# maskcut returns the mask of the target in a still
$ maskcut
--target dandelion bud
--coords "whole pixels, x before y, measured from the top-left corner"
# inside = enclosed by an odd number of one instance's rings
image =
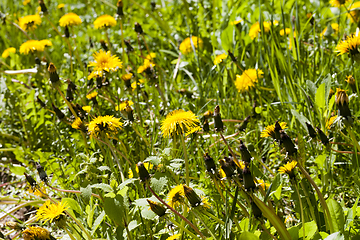
[[[61,112],[62,111],[58,108],[52,103],[52,107],[56,114],[59,119],[62,120],[65,116],[65,114]]]
[[[42,181],[46,183],[48,181],[48,177],[44,169],[40,164],[41,163],[35,162],[36,168],[38,172],[39,176]]]
[[[66,25],[64,29],[64,34],[66,38],[70,38],[70,32],[68,26]]]
[[[48,12],[48,11],[43,0],[39,0],[40,8],[41,8],[41,12],[43,12],[45,14],[49,13]]]
[[[147,170],[142,162],[139,162],[137,165],[139,172],[139,176],[141,181],[144,182],[148,180],[149,178],[150,180],[150,176]]]
[[[105,41],[102,39],[100,41],[101,46],[104,50],[105,51],[107,52],[109,50],[107,46]]]
[[[35,64],[40,65],[41,63],[40,59],[37,57],[35,57]]]
[[[46,105],[37,95],[37,100],[36,100],[40,105],[43,109],[44,107],[45,109]]]
[[[94,48],[94,45],[92,40],[90,36],[89,38],[89,42],[90,48]]]
[[[213,117],[213,112],[209,110],[210,111],[206,111],[203,115],[203,119],[211,119],[209,118]]]
[[[262,213],[260,209],[259,208],[252,199],[250,200],[251,204],[252,212],[255,218],[260,218],[262,217]]]
[[[70,86],[69,84],[68,87],[66,91],[66,99],[70,102],[72,102],[74,99],[71,87]]]
[[[193,94],[193,92],[189,91],[188,90],[183,88],[184,89],[177,90],[177,92],[181,94],[186,96],[188,98],[192,98]]]
[[[215,174],[216,172],[216,166],[212,157],[207,153],[204,156],[204,160],[207,172],[209,172],[211,174]]]
[[[122,0],[119,0],[117,3],[117,15],[121,17],[124,16],[123,9],[123,4]]]
[[[315,139],[316,137],[316,132],[310,123],[306,122],[307,129],[309,134],[311,138]]]
[[[135,25],[135,32],[137,32],[139,34],[143,34],[143,30],[140,24],[136,22]]]
[[[242,161],[244,161],[246,163],[250,163],[252,157],[251,156],[247,148],[243,142],[244,141],[240,140],[240,145],[239,150],[241,155]]]
[[[246,117],[242,123],[238,126],[238,130],[241,131],[245,131],[247,127],[247,125],[251,117],[250,115]]]
[[[215,132],[216,131],[223,131],[223,123],[221,118],[220,109],[219,105],[217,105],[214,110],[214,115],[213,113],[214,119]]]
[[[297,153],[297,149],[296,149],[294,144],[289,136],[282,130],[280,131],[281,141],[282,143],[285,148],[286,152],[291,156]]]
[[[233,62],[236,63],[237,61],[236,57],[234,56],[232,52],[231,53],[229,49],[228,51],[228,54]]]
[[[245,166],[243,170],[243,181],[244,187],[246,191],[252,190],[256,188],[256,186],[251,173],[250,169],[248,167],[246,163]]]
[[[335,99],[335,102],[337,106],[339,111],[339,115],[345,117],[345,118],[350,117],[351,117],[351,113],[348,105],[349,101],[348,96],[346,93],[346,91],[341,89],[337,88]]]
[[[24,225],[20,224],[16,222],[8,221],[10,222],[6,222],[5,225],[10,228],[17,231],[21,230],[25,228]]]
[[[275,136],[274,134],[276,140],[280,140],[280,132],[282,129],[279,123],[279,121],[276,121],[274,128],[274,132]]]
[[[99,90],[103,85],[102,81],[103,81],[102,77],[96,77],[96,85]]]
[[[306,16],[308,19],[311,25],[314,25],[315,20],[313,16],[313,13],[310,12],[306,14]]]
[[[125,108],[125,110],[127,114],[128,120],[132,122],[134,121],[133,110],[131,107],[131,105],[130,107],[128,101],[127,104]]]
[[[204,132],[209,132],[210,130],[209,123],[207,119],[205,119],[203,123],[203,127],[202,128]]]
[[[191,207],[195,207],[199,206],[202,202],[201,198],[198,196],[192,188],[185,185],[183,185],[184,191],[184,193],[186,197],[190,203]]]
[[[235,173],[235,168],[230,162],[223,160],[225,159],[220,159],[219,162],[221,166],[221,168],[224,172],[227,178],[231,178]]]
[[[345,81],[348,82],[348,83],[352,89],[355,94],[357,91],[355,79],[352,75],[349,76],[347,76]]]
[[[156,202],[151,200],[147,199],[148,204],[149,202],[150,208],[151,210],[160,217],[164,216],[166,212],[166,210],[163,206]]]
[[[125,44],[127,48],[127,52],[130,53],[128,52],[133,52],[134,50],[134,49],[131,45],[130,40],[124,40]]]
[[[329,144],[329,140],[328,138],[320,128],[316,127],[318,133],[320,137],[320,139],[323,145],[327,146]]]
[[[55,84],[59,81],[59,77],[57,73],[55,65],[52,63],[50,63],[48,69],[48,70],[50,74],[50,81],[53,83],[51,84]]]
[[[31,177],[33,176],[31,176],[26,173],[24,173],[25,176],[27,181],[30,185],[31,187],[35,187],[37,185],[36,181]]]
[[[327,98],[331,99],[331,97],[335,94],[334,90],[330,88],[329,95],[329,97]]]

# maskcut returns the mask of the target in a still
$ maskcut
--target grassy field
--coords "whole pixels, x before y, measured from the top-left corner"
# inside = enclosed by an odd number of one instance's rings
[[[0,2],[0,111],[0,239],[44,240],[49,239],[155,239],[163,240],[186,239],[250,239],[324,239],[329,240],[360,239],[360,185],[359,104],[360,16],[360,2],[350,0],[276,1],[177,0],[75,1],[26,0]]]

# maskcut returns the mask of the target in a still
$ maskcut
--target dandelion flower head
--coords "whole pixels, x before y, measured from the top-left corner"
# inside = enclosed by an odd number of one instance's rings
[[[336,47],[336,53],[337,51],[339,56],[340,55],[347,53],[351,55],[355,55],[359,53],[358,47],[360,46],[360,36],[356,36],[354,33],[352,36],[347,37],[347,39],[340,42]]]
[[[65,6],[65,4],[61,3],[62,4],[58,4],[57,8],[60,9],[64,8]]]
[[[117,106],[116,106],[115,110],[118,111],[124,111],[128,105],[129,106],[130,106],[134,104],[133,101],[129,100],[126,100],[124,101]]]
[[[230,24],[235,26],[243,21],[244,20],[240,19],[238,20],[237,20],[230,22]]]
[[[29,2],[30,4],[30,0],[24,0],[23,3],[24,6],[26,6]]]
[[[360,1],[358,1],[351,5],[349,9],[348,8],[349,14],[348,12],[348,17],[351,21],[352,22],[358,23],[360,19],[360,10],[357,8],[360,8]]]
[[[195,48],[195,49],[200,48],[202,48],[203,44],[203,41],[199,37],[193,36],[190,39],[189,37],[182,41],[179,48],[182,53],[184,54],[188,54],[192,52],[193,51],[191,42],[192,42]]]
[[[325,123],[327,129],[330,130],[331,129],[333,124],[335,120],[338,116],[339,115],[336,115],[331,117],[326,121],[326,125]]]
[[[57,221],[61,219],[66,214],[63,212],[69,208],[65,202],[53,203],[52,204],[50,200],[48,200],[39,208],[36,214],[38,220],[44,220],[45,222],[50,221],[50,224],[53,220],[56,221]]]
[[[253,39],[257,37],[258,37],[258,36],[261,31],[260,23],[258,22],[256,22],[256,23],[252,25],[249,31],[249,35],[251,39]],[[271,23],[267,22],[263,22],[263,24],[264,32],[266,33],[270,31]]]
[[[34,52],[36,51],[40,52],[44,51],[45,47],[44,44],[37,40],[29,40],[27,41],[21,45],[19,50],[21,54],[26,54],[26,55],[30,53],[30,52]]]
[[[121,79],[125,81],[130,80],[133,76],[133,74],[132,73],[128,73],[123,75],[122,74]]]
[[[122,63],[117,56],[112,56],[110,51],[108,51],[106,52],[101,49],[100,51],[93,54],[94,60],[94,62],[90,62],[89,65],[90,66],[94,67],[94,71],[97,71],[101,73],[104,71],[108,72],[117,70],[117,68],[122,68]]]
[[[117,23],[114,17],[106,14],[99,17],[94,21],[94,25],[95,29],[99,29],[111,27],[115,26]]]
[[[59,25],[62,27],[71,26],[79,25],[83,22],[82,21],[78,15],[74,13],[68,13],[61,17],[59,21]]]
[[[103,73],[98,71],[93,71],[89,74],[88,79],[89,80],[95,78],[101,78],[103,75]]]
[[[187,112],[181,109],[180,110],[176,110],[170,113],[166,116],[165,120],[162,121],[161,128],[162,133],[165,137],[169,137],[175,135],[187,134],[193,130],[193,128],[197,128],[200,124],[200,122],[196,115],[192,112],[191,111],[187,111]]]
[[[98,135],[102,133],[109,134],[115,134],[118,132],[117,128],[121,129],[123,124],[123,123],[120,122],[120,119],[109,115],[105,115],[107,116],[101,116],[97,117],[90,122],[87,126],[91,137],[95,137],[100,136]]]
[[[154,64],[153,61],[153,60],[156,56],[156,53],[151,53],[147,55],[144,60],[144,65],[147,65],[151,63]]]
[[[339,30],[339,24],[337,23],[331,23],[331,27],[333,32],[333,34],[336,34],[334,35],[338,34]],[[325,27],[323,31],[321,32],[320,36],[324,36],[326,32],[328,29],[328,27]]]
[[[83,124],[82,120],[78,117],[79,118],[76,118],[74,122],[73,122],[71,126],[72,126],[72,128],[79,130],[81,130],[81,125]]]
[[[262,78],[263,76],[263,71],[261,70],[251,69],[247,69],[249,70],[245,70],[242,75],[236,75],[236,78],[235,85],[238,90],[238,92],[242,92],[247,91],[251,88],[255,87],[255,83],[257,83],[259,78]]]
[[[167,197],[168,204],[172,207],[178,206],[182,203],[184,202],[185,192],[184,194],[184,189],[182,184],[180,184],[172,189],[169,193]]]
[[[145,168],[148,170],[153,169],[153,164],[149,162],[145,162],[143,163]],[[133,173],[131,169],[129,169],[128,174],[128,178],[130,178],[128,179],[133,178]],[[137,165],[136,168],[135,167],[137,174],[139,171]]]
[[[31,30],[33,30],[37,28],[37,26],[41,24],[41,19],[40,15],[36,14],[37,15],[31,15],[25,16],[19,19],[19,24],[20,28],[26,31]]]
[[[176,240],[180,239],[181,235],[182,234],[177,234],[173,235],[167,238],[166,240]]]
[[[86,94],[86,98],[90,100],[96,97],[96,96],[99,94],[95,91],[91,93],[87,95]]]
[[[90,113],[91,109],[91,106],[83,106],[82,108],[85,112]]]
[[[50,234],[48,230],[41,227],[32,227],[30,226],[22,232],[23,239],[26,240],[46,240],[50,239]]]
[[[330,6],[337,7],[341,7],[341,5],[344,5],[350,2],[352,0],[330,0],[330,2],[328,2],[332,5]]]
[[[5,49],[3,53],[2,54],[2,58],[7,58],[8,57],[10,53],[15,53],[16,52],[16,48],[12,47]]]
[[[295,177],[294,170],[297,164],[297,162],[293,160],[293,161],[288,163],[281,167],[280,167],[278,171],[281,173],[285,173],[289,175],[290,179],[291,178]]]
[[[280,33],[281,36],[288,35],[290,34],[291,30],[290,28],[285,28],[285,32],[284,29],[281,29],[279,33]]]
[[[221,63],[222,62],[227,58],[227,54],[226,53],[222,53],[224,54],[217,55],[214,60],[214,65],[217,65]]]
[[[139,79],[138,82],[138,84],[135,80],[132,84],[131,82],[131,86],[132,90],[135,90],[137,87],[137,85],[140,85],[146,82],[145,81],[144,79]]]
[[[263,131],[262,131],[260,136],[263,137],[270,137],[275,138],[275,124],[267,126]],[[280,122],[279,124],[281,128],[281,129],[285,129],[287,124],[286,122]]]

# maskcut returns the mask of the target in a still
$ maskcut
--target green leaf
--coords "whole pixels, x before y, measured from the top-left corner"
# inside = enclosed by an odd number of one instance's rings
[[[123,197],[119,195],[118,195],[114,198],[104,198],[104,209],[108,217],[118,224],[121,225],[123,225],[124,221],[123,222],[124,214],[124,210],[125,208],[123,202]]]
[[[71,210],[75,211],[80,214],[84,213],[83,212],[80,207],[77,201],[71,198],[63,198],[62,201],[67,203],[67,204],[70,208]]]
[[[304,116],[302,115],[304,114],[299,114],[295,109],[291,109],[291,112],[293,115],[300,123],[304,128],[305,129],[307,129],[306,122],[311,122]]]
[[[305,225],[305,234],[306,234],[305,238],[302,239],[312,239],[315,234],[318,230],[317,225],[315,221],[310,221],[312,222],[306,222]],[[299,231],[299,237],[303,237],[303,227],[301,227]]]
[[[321,154],[323,155],[318,155],[315,160],[315,164],[316,162],[318,166],[321,170],[322,169],[324,168],[324,166],[326,159],[326,154]]]
[[[224,50],[227,51],[231,49],[232,47],[234,31],[234,27],[233,25],[229,25],[221,34],[221,44]]]
[[[144,161],[145,162],[150,162],[155,165],[159,165],[161,163],[161,159],[159,157],[155,156],[151,156],[147,157]]]
[[[345,239],[343,234],[340,233],[340,232],[336,232],[332,234],[325,238],[324,240],[343,240]]]
[[[111,186],[107,184],[103,183],[98,183],[100,184],[94,184],[90,186],[93,188],[98,188],[106,192],[112,192],[113,190]]]
[[[105,211],[102,211],[100,215],[95,219],[92,229],[91,235],[93,235],[103,220],[105,215]]]
[[[298,240],[299,238],[299,226],[294,226],[292,227],[287,229],[293,240]]]
[[[345,219],[343,209],[339,203],[333,199],[329,199],[326,201],[330,212],[330,214],[334,229],[335,232],[342,231],[344,230]]]
[[[15,174],[16,175],[23,176],[26,171],[26,168],[17,164],[10,164],[9,167],[11,172]]]
[[[326,104],[325,97],[325,83],[322,83],[318,88],[316,92],[315,99],[315,103],[319,109],[324,109]]]
[[[90,185],[89,185],[85,188],[80,187],[81,196],[85,199],[86,202],[89,202],[90,201],[91,193],[92,195],[92,190]]]
[[[254,234],[250,232],[244,232],[240,235],[239,240],[258,240],[259,238]]]
[[[151,187],[154,191],[158,193],[163,191],[164,187],[166,186],[168,181],[166,177],[160,177],[159,179],[153,178],[151,178]]]

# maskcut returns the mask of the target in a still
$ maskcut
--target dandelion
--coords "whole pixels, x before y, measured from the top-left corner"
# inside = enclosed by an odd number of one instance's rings
[[[116,111],[123,111],[125,110],[127,106],[130,106],[134,104],[133,101],[129,100],[126,100],[124,101],[117,106],[115,108]]]
[[[99,17],[94,21],[94,25],[95,29],[99,29],[111,27],[115,26],[117,23],[114,17],[106,14]]]
[[[257,179],[258,184],[256,185],[259,186],[264,190],[264,191],[268,189],[269,189],[270,185],[269,183],[263,182],[265,181],[261,179]]]
[[[50,235],[49,231],[43,228],[39,227],[32,227],[30,226],[22,232],[23,239],[26,240],[48,240],[50,239]]]
[[[281,167],[280,167],[278,171],[281,173],[288,174],[291,179],[294,178],[295,178],[295,174],[294,170],[297,164],[297,162],[293,160],[293,161],[288,163]]]
[[[281,29],[279,33],[280,33],[281,36],[288,35],[290,34],[291,30],[290,28],[285,28],[285,30],[283,29]]]
[[[214,60],[214,65],[217,65],[224,61],[227,57],[227,54],[223,53],[224,54],[217,55]]]
[[[153,60],[156,56],[156,53],[151,53],[147,55],[144,60],[144,65],[153,64],[154,64],[153,61]]]
[[[109,115],[105,115],[107,116],[100,116],[92,120],[87,126],[91,137],[96,137],[100,134],[102,133],[109,134],[115,134],[118,132],[117,129],[121,129],[123,124],[123,123],[120,122],[120,119]]]
[[[78,118],[80,117],[76,118],[74,122],[73,122],[71,126],[72,126],[72,128],[83,131],[84,132],[86,132],[86,128],[84,124],[80,118]]]
[[[102,73],[102,71],[110,72],[110,70],[112,71],[116,71],[118,67],[119,68],[122,68],[122,63],[117,56],[111,56],[111,52],[109,51],[106,52],[101,49],[100,51],[93,54],[94,60],[94,62],[90,62],[89,65],[94,67],[94,71],[99,71],[97,72]]]
[[[131,73],[127,73],[129,74],[125,74],[121,76],[121,79],[125,81],[126,81],[130,80],[133,76],[133,74]]]
[[[348,18],[352,21],[350,22],[355,22],[355,23],[359,22],[360,18],[360,10],[357,8],[360,8],[360,1],[358,1],[351,5],[348,11],[349,12],[348,14]]]
[[[50,221],[50,224],[52,221],[56,222],[60,222],[64,219],[65,215],[65,211],[69,208],[66,203],[66,202],[53,203],[52,204],[50,200],[47,200],[38,210],[36,214],[37,218],[37,220],[44,220],[45,222]]]
[[[60,9],[64,8],[65,6],[65,4],[61,3],[62,4],[58,4],[57,8]]]
[[[162,121],[161,128],[162,134],[166,137],[177,135],[186,134],[190,132],[195,128],[199,127],[200,126],[200,122],[196,115],[192,112],[191,111],[187,111],[187,112],[181,109],[180,110],[176,110],[172,112],[167,115],[165,120]]]
[[[83,106],[82,108],[85,112],[90,113],[91,109],[91,106]]]
[[[244,20],[240,19],[238,20],[237,20],[230,22],[230,24],[235,26],[243,21]]]
[[[138,82],[138,84],[135,80],[132,84],[131,82],[131,86],[132,90],[135,90],[137,87],[137,85],[140,85],[146,82],[145,81],[144,79],[139,79]]]
[[[148,170],[153,169],[153,164],[149,162],[144,162],[143,164],[146,169]],[[129,179],[132,178],[133,178],[133,173],[131,169],[129,169],[128,174]],[[139,173],[139,170],[137,166],[136,165],[136,169],[135,167],[137,173]]]
[[[87,95],[86,94],[86,98],[90,100],[96,98],[96,96],[99,94],[95,91],[91,93]]]
[[[45,40],[41,40],[39,41],[40,43],[41,44],[45,47],[49,46],[53,46],[53,45],[51,41],[47,39],[43,39]]]
[[[36,29],[38,25],[42,24],[41,23],[41,19],[40,15],[36,14],[37,15],[31,15],[25,16],[19,19],[19,24],[20,28],[26,31],[31,30],[29,31]]]
[[[259,78],[262,78],[264,73],[263,72],[262,70],[250,69],[246,70],[245,70],[242,75],[236,75],[236,78],[235,85],[238,90],[238,92],[242,92],[247,91],[251,88],[255,87],[255,83],[257,83]]]
[[[339,115],[336,115],[331,117],[326,121],[326,125],[325,123],[327,129],[330,130],[331,129],[333,124],[335,120],[338,116]]]
[[[59,21],[59,25],[62,27],[74,26],[79,25],[83,22],[82,21],[78,15],[74,13],[68,13],[61,17]]]
[[[335,102],[337,106],[339,111],[339,115],[345,117],[351,116],[351,112],[349,108],[349,99],[347,94],[345,90],[338,88],[337,89],[335,97]]]
[[[23,3],[24,7],[25,6],[30,3],[31,0],[24,0]]]
[[[155,67],[155,64],[149,61],[143,63],[145,64],[141,66],[137,69],[137,73],[142,73],[146,71],[147,69]]]
[[[166,240],[176,240],[180,239],[181,235],[182,234],[177,234],[173,235],[167,238]]]
[[[10,54],[11,53],[15,53],[16,52],[16,48],[12,47],[5,49],[2,54],[2,58],[7,58]]]
[[[275,124],[271,125],[270,125],[265,128],[261,133],[260,137],[270,137],[275,138]],[[281,129],[285,129],[287,124],[288,123],[282,122],[279,123],[279,124],[281,128]]]
[[[258,22],[256,22],[256,23],[252,25],[249,31],[249,37],[250,35],[251,39],[253,39],[257,37],[258,37],[258,36],[261,31],[260,23]],[[271,23],[267,22],[263,22],[263,28],[265,33],[269,32],[270,31]]]
[[[37,40],[28,40],[20,46],[20,50],[19,50],[21,54],[29,54],[29,52],[33,52],[32,53],[36,51],[40,52],[44,51],[45,47],[44,44]]]
[[[339,27],[338,23],[331,23],[331,25],[332,33],[336,35],[336,33],[337,35],[339,31]],[[328,27],[324,27],[326,28],[321,32],[320,36],[324,36],[328,30]]]
[[[200,48],[202,48],[203,44],[203,41],[199,37],[193,36],[192,35],[191,40],[189,37],[182,41],[179,48],[182,53],[185,54],[191,53],[193,49],[192,48],[192,42],[195,48],[195,49]]]
[[[98,71],[93,71],[89,74],[88,79],[89,80],[95,78],[95,79],[100,78],[103,76],[103,73]]]
[[[183,185],[181,184],[172,189],[169,193],[167,197],[168,204],[172,207],[178,206],[184,202],[185,195]]]
[[[350,2],[352,0],[331,0],[328,2],[332,5],[331,6],[340,8],[341,6],[346,4]]]
[[[46,197],[46,190],[45,186],[41,185],[40,185],[35,188],[29,188],[28,191],[30,194],[33,194],[42,198]]]

